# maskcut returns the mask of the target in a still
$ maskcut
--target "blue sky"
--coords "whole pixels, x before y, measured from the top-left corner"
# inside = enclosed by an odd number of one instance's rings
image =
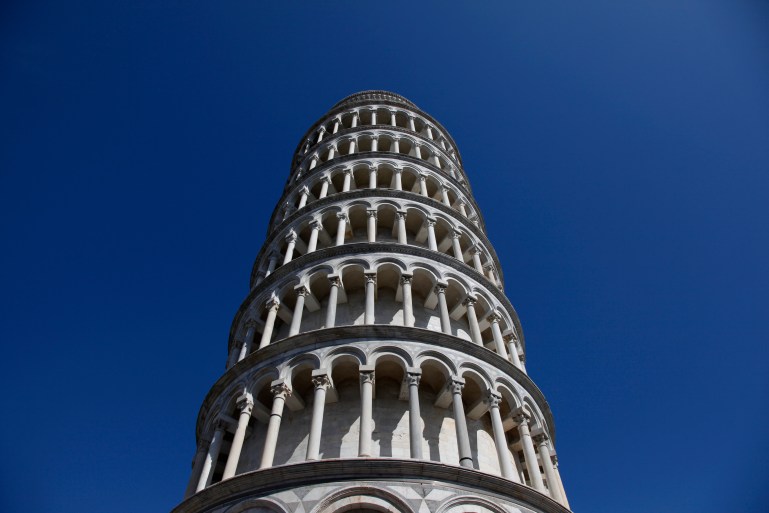
[[[444,124],[457,142],[526,334],[529,372],[552,404],[563,478],[573,509],[579,512],[764,512],[769,502],[769,112],[769,5],[759,1],[693,0],[461,3],[352,2],[269,5],[251,1],[48,1],[4,3],[0,20],[0,328],[4,405],[0,432],[0,510],[62,513],[167,511],[182,499],[194,450],[194,421],[204,395],[223,370],[229,324],[247,289],[250,269],[289,170],[291,154],[305,130],[337,100],[361,89],[384,88],[403,94]]]

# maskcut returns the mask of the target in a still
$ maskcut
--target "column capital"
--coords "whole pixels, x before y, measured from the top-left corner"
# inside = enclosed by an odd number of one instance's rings
[[[500,313],[496,311],[492,311],[487,317],[487,321],[491,323],[499,323],[502,319],[502,317]]]
[[[337,211],[336,216],[340,221],[346,221],[348,220],[348,216],[346,212],[338,212]]]
[[[299,191],[300,194],[305,194],[309,195],[309,188],[305,185],[301,187]]]
[[[285,237],[286,242],[290,243],[296,241],[298,236],[296,232],[292,229],[291,229]]]
[[[342,281],[340,276],[335,274],[331,274],[327,275],[328,280],[329,279],[331,286],[341,287],[342,285]]]
[[[326,369],[312,370],[312,376],[311,380],[313,385],[315,389],[327,389],[332,386],[331,378]]]
[[[369,209],[366,211],[368,217],[372,217],[376,218],[377,216],[377,210],[375,209]]]
[[[375,370],[374,366],[364,365],[359,366],[360,380],[361,384],[371,383],[373,384],[375,377]]]
[[[513,328],[504,331],[502,335],[504,340],[508,342],[512,340],[517,344],[518,340],[517,334]]]
[[[545,431],[541,428],[536,428],[538,429],[533,430],[531,434],[533,440],[536,444],[540,445],[547,444],[549,437]]]
[[[287,384],[284,379],[279,379],[271,382],[270,389],[274,399],[280,398],[284,399],[291,394],[291,390]]]
[[[297,295],[306,297],[310,294],[310,290],[309,289],[306,285],[301,284],[296,286],[295,285],[294,289]]]
[[[343,174],[351,176],[353,175],[353,170],[351,168],[347,168],[343,170]]]
[[[395,213],[397,219],[405,219],[407,214],[407,212],[402,210],[397,210]]]
[[[436,294],[444,294],[448,286],[448,282],[440,282],[440,281],[436,283],[434,290]]]
[[[315,218],[311,221],[310,220],[310,225],[313,230],[318,230],[318,231],[322,230],[322,223],[319,219]]]
[[[237,399],[236,404],[241,411],[241,413],[245,413],[249,415],[253,412],[254,402],[251,397],[247,395],[243,395]]]
[[[319,128],[319,132],[325,132],[327,131],[324,125],[321,125]]]
[[[428,174],[426,173],[420,172],[419,175],[419,179],[420,181],[424,181],[428,178]]]
[[[393,172],[396,174],[402,174],[403,170],[402,168],[394,168]]]
[[[465,380],[458,376],[452,376],[448,381],[447,388],[454,394],[461,394],[462,391],[465,385]]]
[[[428,227],[434,227],[437,221],[436,219],[431,217],[427,217],[426,220]]]
[[[320,182],[325,182],[329,184],[330,186],[331,182],[331,179],[329,175],[324,175],[320,178]]]
[[[454,239],[458,239],[462,237],[462,232],[458,229],[453,229],[451,233],[451,238]]]
[[[511,412],[511,417],[514,422],[519,425],[526,424],[528,427],[528,423],[531,416],[526,410],[520,407]]]
[[[493,269],[494,267],[492,263],[487,263],[483,265],[483,269],[486,271],[494,270]]]
[[[463,300],[462,304],[468,307],[470,306],[474,306],[477,302],[477,298],[475,296],[469,295]]]
[[[367,284],[369,283],[373,283],[375,284],[377,280],[377,276],[376,272],[365,272],[364,275],[365,280]]]
[[[499,408],[502,398],[501,394],[493,390],[490,390],[485,400],[489,407],[490,408]]]
[[[401,275],[401,283],[405,285],[406,284],[411,284],[411,283],[413,279],[413,274],[411,273],[403,272]]]
[[[479,243],[476,243],[471,246],[470,251],[474,254],[481,254],[483,250]]]
[[[265,308],[268,310],[272,310],[272,309],[276,310],[278,309],[280,305],[280,301],[278,297],[275,295],[270,296],[265,303]]]
[[[417,368],[409,368],[406,373],[405,378],[406,383],[410,386],[418,386],[422,375],[421,369]]]

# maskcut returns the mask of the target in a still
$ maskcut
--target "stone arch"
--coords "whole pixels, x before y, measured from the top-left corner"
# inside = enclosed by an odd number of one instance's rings
[[[507,513],[507,511],[497,504],[481,497],[465,495],[451,498],[439,506],[435,513]]]
[[[369,510],[382,513],[416,513],[406,501],[391,491],[372,486],[347,488],[333,493],[323,499],[310,513],[341,513],[358,509]]]

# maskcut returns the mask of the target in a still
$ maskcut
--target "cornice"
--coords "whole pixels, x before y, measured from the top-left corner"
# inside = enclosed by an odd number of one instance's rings
[[[393,481],[421,483],[432,482],[448,485],[476,493],[480,491],[504,499],[518,501],[533,508],[542,513],[571,513],[568,509],[549,497],[528,486],[477,470],[429,461],[409,460],[390,458],[360,458],[356,459],[332,459],[286,465],[244,473],[210,486],[192,496],[177,506],[171,513],[201,513],[249,497],[259,497],[296,487],[338,482],[388,482]]]
[[[406,342],[417,342],[454,350],[477,359],[505,373],[522,386],[535,401],[546,419],[551,438],[555,441],[555,424],[549,404],[542,392],[528,375],[493,351],[469,341],[447,334],[421,328],[387,325],[354,325],[320,329],[301,333],[275,342],[253,352],[225,372],[211,388],[203,402],[198,416],[196,434],[200,437],[206,414],[219,396],[226,391],[227,387],[263,362],[267,362],[290,351],[298,349],[313,349],[365,340],[400,340]]]

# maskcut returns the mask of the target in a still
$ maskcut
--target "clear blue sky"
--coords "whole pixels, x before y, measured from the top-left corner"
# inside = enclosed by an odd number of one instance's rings
[[[287,175],[292,151],[309,125],[341,97],[362,89],[383,88],[405,95],[444,124],[457,142],[506,276],[506,291],[519,312],[526,335],[530,373],[553,405],[564,482],[575,512],[765,513],[769,505],[769,7],[765,1],[697,0],[507,2],[499,3],[316,2],[286,8],[255,1],[232,2],[115,0],[59,1],[4,2],[0,16],[0,327],[4,419],[0,423],[0,510],[49,513],[167,511],[182,498],[194,449],[194,422],[204,395],[223,370],[229,324],[247,289],[249,273]]]

